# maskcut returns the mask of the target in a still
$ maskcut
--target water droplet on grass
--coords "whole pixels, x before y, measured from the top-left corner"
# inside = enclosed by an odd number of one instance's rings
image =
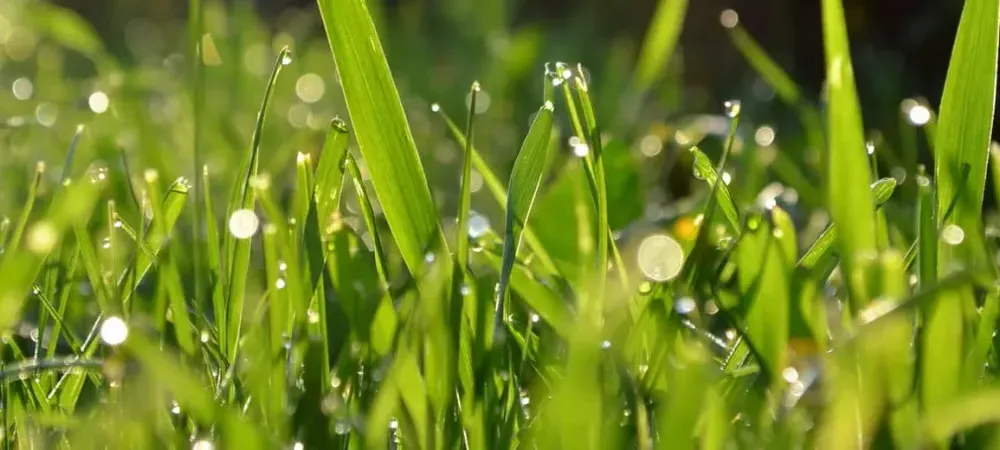
[[[688,297],[682,297],[676,301],[675,306],[675,310],[680,314],[689,314],[696,309],[696,302],[692,299]]]
[[[739,21],[739,16],[734,10],[730,9],[725,9],[720,15],[719,19],[722,26],[728,29],[734,28],[738,25]]]
[[[194,442],[192,446],[192,450],[214,450],[214,444],[210,441],[204,439]]]
[[[291,51],[286,50],[282,56],[281,63],[283,66],[287,66],[293,62],[293,57]]]
[[[589,146],[585,143],[579,143],[573,147],[572,151],[573,151],[574,156],[579,157],[586,157],[590,151]]]
[[[424,261],[429,264],[434,262],[436,260],[436,256],[433,252],[429,252],[424,255]]]
[[[471,287],[466,284],[464,284],[460,287],[460,291],[461,295],[465,296],[469,295],[472,291]]]
[[[439,104],[437,103],[432,103],[431,106],[431,111],[436,113],[439,112],[440,112],[441,108]]]
[[[741,111],[741,100],[729,100],[724,103],[724,111],[726,116],[730,118],[735,118],[739,116]]]
[[[258,218],[254,211],[247,209],[241,209],[234,212],[231,216],[228,223],[229,230],[232,235],[238,239],[248,239],[256,233],[259,227],[260,223]]]
[[[605,340],[601,342],[601,348],[606,350],[611,348],[612,345],[610,341],[606,340]]]
[[[946,243],[950,245],[957,245],[961,244],[964,240],[965,236],[964,230],[960,227],[954,224],[949,224],[942,230],[941,235],[942,239]]]
[[[100,331],[100,336],[102,341],[106,344],[112,346],[116,346],[124,343],[127,338],[129,332],[127,324],[120,317],[112,316],[103,321]]]
[[[88,106],[94,113],[98,114],[102,114],[108,110],[110,101],[108,95],[101,91],[94,91],[88,98]]]

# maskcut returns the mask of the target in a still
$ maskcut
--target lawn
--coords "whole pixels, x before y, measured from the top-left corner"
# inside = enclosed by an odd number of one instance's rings
[[[862,112],[842,0],[800,0],[821,3],[825,80],[821,93],[801,88],[740,23],[739,11],[720,11],[716,33],[727,36],[768,95],[730,99],[710,112],[687,110],[677,40],[697,0],[660,0],[642,41],[630,52],[627,44],[603,42],[595,54],[534,27],[508,27],[503,0],[451,5],[477,22],[428,36],[419,7],[387,14],[375,0],[317,0],[315,7],[283,14],[271,28],[244,3],[190,0],[186,22],[130,21],[124,58],[73,12],[42,1],[10,0],[0,8],[0,114],[0,435],[4,448],[376,449],[650,448],[1000,448],[1000,255],[997,251],[1000,145],[992,141],[1000,27],[999,0],[965,0],[939,105],[922,98],[899,98],[893,130],[876,130]],[[780,105],[791,121],[768,116],[766,105]]]

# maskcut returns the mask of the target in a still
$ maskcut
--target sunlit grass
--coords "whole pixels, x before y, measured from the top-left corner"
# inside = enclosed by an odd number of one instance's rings
[[[674,51],[686,11],[705,6],[684,0],[662,0],[635,64],[617,59],[606,67],[543,60],[544,36],[478,19],[506,42],[448,72],[428,38],[369,9],[365,0],[322,0],[272,35],[242,6],[192,0],[185,40],[147,22],[145,34],[161,41],[127,41],[131,59],[112,53],[80,17],[42,2],[0,5],[0,16],[16,26],[3,45],[0,145],[0,436],[5,448],[650,448],[977,448],[997,445],[998,315],[997,216],[981,213],[989,162],[999,153],[991,142],[998,26],[996,1],[967,0],[940,109],[921,99],[900,99],[899,133],[865,133],[840,0],[823,0],[827,90],[814,96],[796,85],[739,24],[738,11],[721,11],[720,26],[762,81],[797,117],[802,130],[779,129],[770,117],[755,117],[754,94],[718,105],[716,114],[662,118],[646,109],[668,101],[654,93],[676,86]]]

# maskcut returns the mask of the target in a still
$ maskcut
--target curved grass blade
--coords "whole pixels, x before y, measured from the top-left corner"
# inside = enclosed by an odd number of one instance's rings
[[[832,220],[836,223],[851,224],[852,233],[842,233],[837,239],[845,274],[851,274],[855,259],[876,251],[876,234],[874,201],[868,185],[871,179],[866,151],[861,114],[855,84],[842,0],[823,0],[822,5],[824,44],[826,52],[826,75],[828,86],[828,99],[827,204]],[[863,306],[865,294],[853,288],[851,297],[857,311]],[[848,278],[848,285],[857,288]]]
[[[715,194],[715,203],[720,209],[725,217],[730,229],[737,234],[741,227],[738,210],[728,187],[725,183],[719,183],[720,178],[710,158],[706,155],[696,146],[689,148],[694,160],[693,167],[697,178],[703,178]]]
[[[506,213],[507,203],[507,194],[506,189],[500,180],[481,157],[474,145],[469,144],[471,162],[476,171],[481,174],[486,187],[500,206],[503,212]],[[558,271],[551,257],[540,241],[530,224],[525,224],[522,232],[524,241],[532,251],[541,267],[548,273],[557,275]],[[438,106],[437,111],[444,121],[448,129],[454,138],[462,148],[466,148],[467,142],[466,136],[462,132],[442,109]]]
[[[362,210],[362,214],[367,228],[372,238],[376,269],[379,277],[380,287],[387,292],[389,288],[388,261],[384,251],[374,212],[369,198],[367,192],[364,188],[361,172],[356,160],[349,151],[346,155],[346,168],[351,177]]]
[[[229,232],[225,236],[224,250],[226,259],[227,284],[226,301],[226,321],[222,334],[223,352],[231,363],[236,360],[236,343],[239,337],[242,323],[247,276],[249,265],[251,243],[249,239],[238,239]],[[249,151],[244,157],[241,167],[242,172],[234,187],[227,211],[227,218],[238,210],[252,210],[256,199],[256,189],[251,183],[258,173],[261,135],[277,78],[282,68],[291,62],[291,51],[286,47],[279,52],[272,68],[258,113]]]
[[[551,102],[546,101],[537,114],[523,143],[513,167],[508,190],[508,199],[502,260],[499,281],[497,288],[495,302],[495,311],[499,314],[514,265],[523,227],[527,221],[549,160],[550,142],[554,108]]]
[[[368,167],[374,189],[403,260],[410,272],[416,276],[427,270],[424,259],[427,252],[444,253],[438,249],[445,249],[446,245],[420,159],[384,54],[365,0],[317,0],[329,43],[335,58],[345,99],[360,150]]]

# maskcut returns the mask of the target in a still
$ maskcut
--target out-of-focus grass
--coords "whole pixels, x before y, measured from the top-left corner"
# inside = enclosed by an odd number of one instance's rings
[[[840,0],[823,0],[828,89],[816,105],[740,26],[737,11],[722,11],[719,33],[728,32],[752,69],[799,117],[803,133],[780,131],[752,113],[757,99],[735,99],[711,114],[684,114],[684,99],[641,94],[680,89],[673,50],[685,13],[699,2],[663,0],[637,60],[617,56],[598,68],[563,62],[562,53],[583,53],[539,30],[507,26],[503,1],[446,5],[448,20],[477,19],[448,45],[439,45],[415,26],[425,12],[385,15],[363,0],[319,0],[317,9],[289,15],[277,32],[265,29],[245,6],[193,0],[189,23],[175,29],[153,25],[133,43],[134,61],[117,60],[82,19],[43,2],[6,2],[0,15],[10,26],[0,46],[0,117],[0,331],[0,430],[4,448],[487,448],[980,447],[996,445],[997,316],[996,216],[980,214],[991,145],[998,24],[995,1],[967,0],[939,117],[924,100],[902,99],[901,129],[866,143]],[[934,148],[935,178],[921,166],[921,147]],[[464,130],[444,112],[465,114]]]

